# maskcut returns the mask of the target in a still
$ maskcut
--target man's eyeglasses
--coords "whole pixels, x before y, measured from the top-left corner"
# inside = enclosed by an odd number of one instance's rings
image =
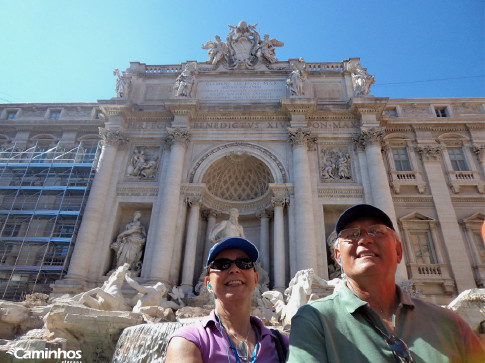
[[[220,258],[222,259],[216,259],[209,263],[208,267],[209,269],[220,270],[226,270],[230,268],[233,263],[240,269],[243,270],[248,270],[252,268],[254,268],[254,262],[247,258],[238,258],[234,260],[229,259],[225,258]]]
[[[385,339],[389,347],[392,351],[394,355],[398,358],[400,362],[413,362],[413,359],[409,350],[406,344],[400,339],[396,337],[392,336]]]
[[[339,238],[347,242],[357,242],[360,238],[362,234],[362,229],[357,227],[353,228],[347,228],[342,230],[338,235]],[[372,225],[368,227],[366,232],[368,235],[377,239],[387,237],[387,230],[391,229],[385,225],[381,224],[375,224],[377,225]]]

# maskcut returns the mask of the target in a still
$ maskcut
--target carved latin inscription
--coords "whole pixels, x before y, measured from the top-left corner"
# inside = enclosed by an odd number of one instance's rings
[[[204,100],[233,100],[256,99],[278,99],[286,96],[286,86],[284,81],[250,81],[204,82],[203,81],[198,83],[197,98]]]

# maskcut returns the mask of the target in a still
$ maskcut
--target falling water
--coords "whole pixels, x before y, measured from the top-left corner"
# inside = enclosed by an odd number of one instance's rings
[[[152,324],[142,324],[126,328],[122,333],[116,345],[114,354],[112,359],[112,363],[163,363],[166,355],[168,339],[175,330],[183,326],[190,324],[199,319],[186,319],[183,321]]]

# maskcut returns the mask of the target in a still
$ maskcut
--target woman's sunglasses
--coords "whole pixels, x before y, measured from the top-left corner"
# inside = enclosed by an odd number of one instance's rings
[[[226,270],[230,268],[233,263],[240,269],[243,270],[248,270],[252,268],[254,268],[254,262],[247,258],[238,258],[234,260],[229,259],[225,258],[220,258],[222,259],[216,259],[209,263],[208,268],[216,270]]]

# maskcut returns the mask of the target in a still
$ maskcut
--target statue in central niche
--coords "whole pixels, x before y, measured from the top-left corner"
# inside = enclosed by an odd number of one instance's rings
[[[245,238],[242,226],[238,223],[239,212],[237,208],[231,208],[229,212],[229,219],[222,221],[214,226],[209,236],[209,241],[214,244],[223,239],[227,237],[237,236]]]

